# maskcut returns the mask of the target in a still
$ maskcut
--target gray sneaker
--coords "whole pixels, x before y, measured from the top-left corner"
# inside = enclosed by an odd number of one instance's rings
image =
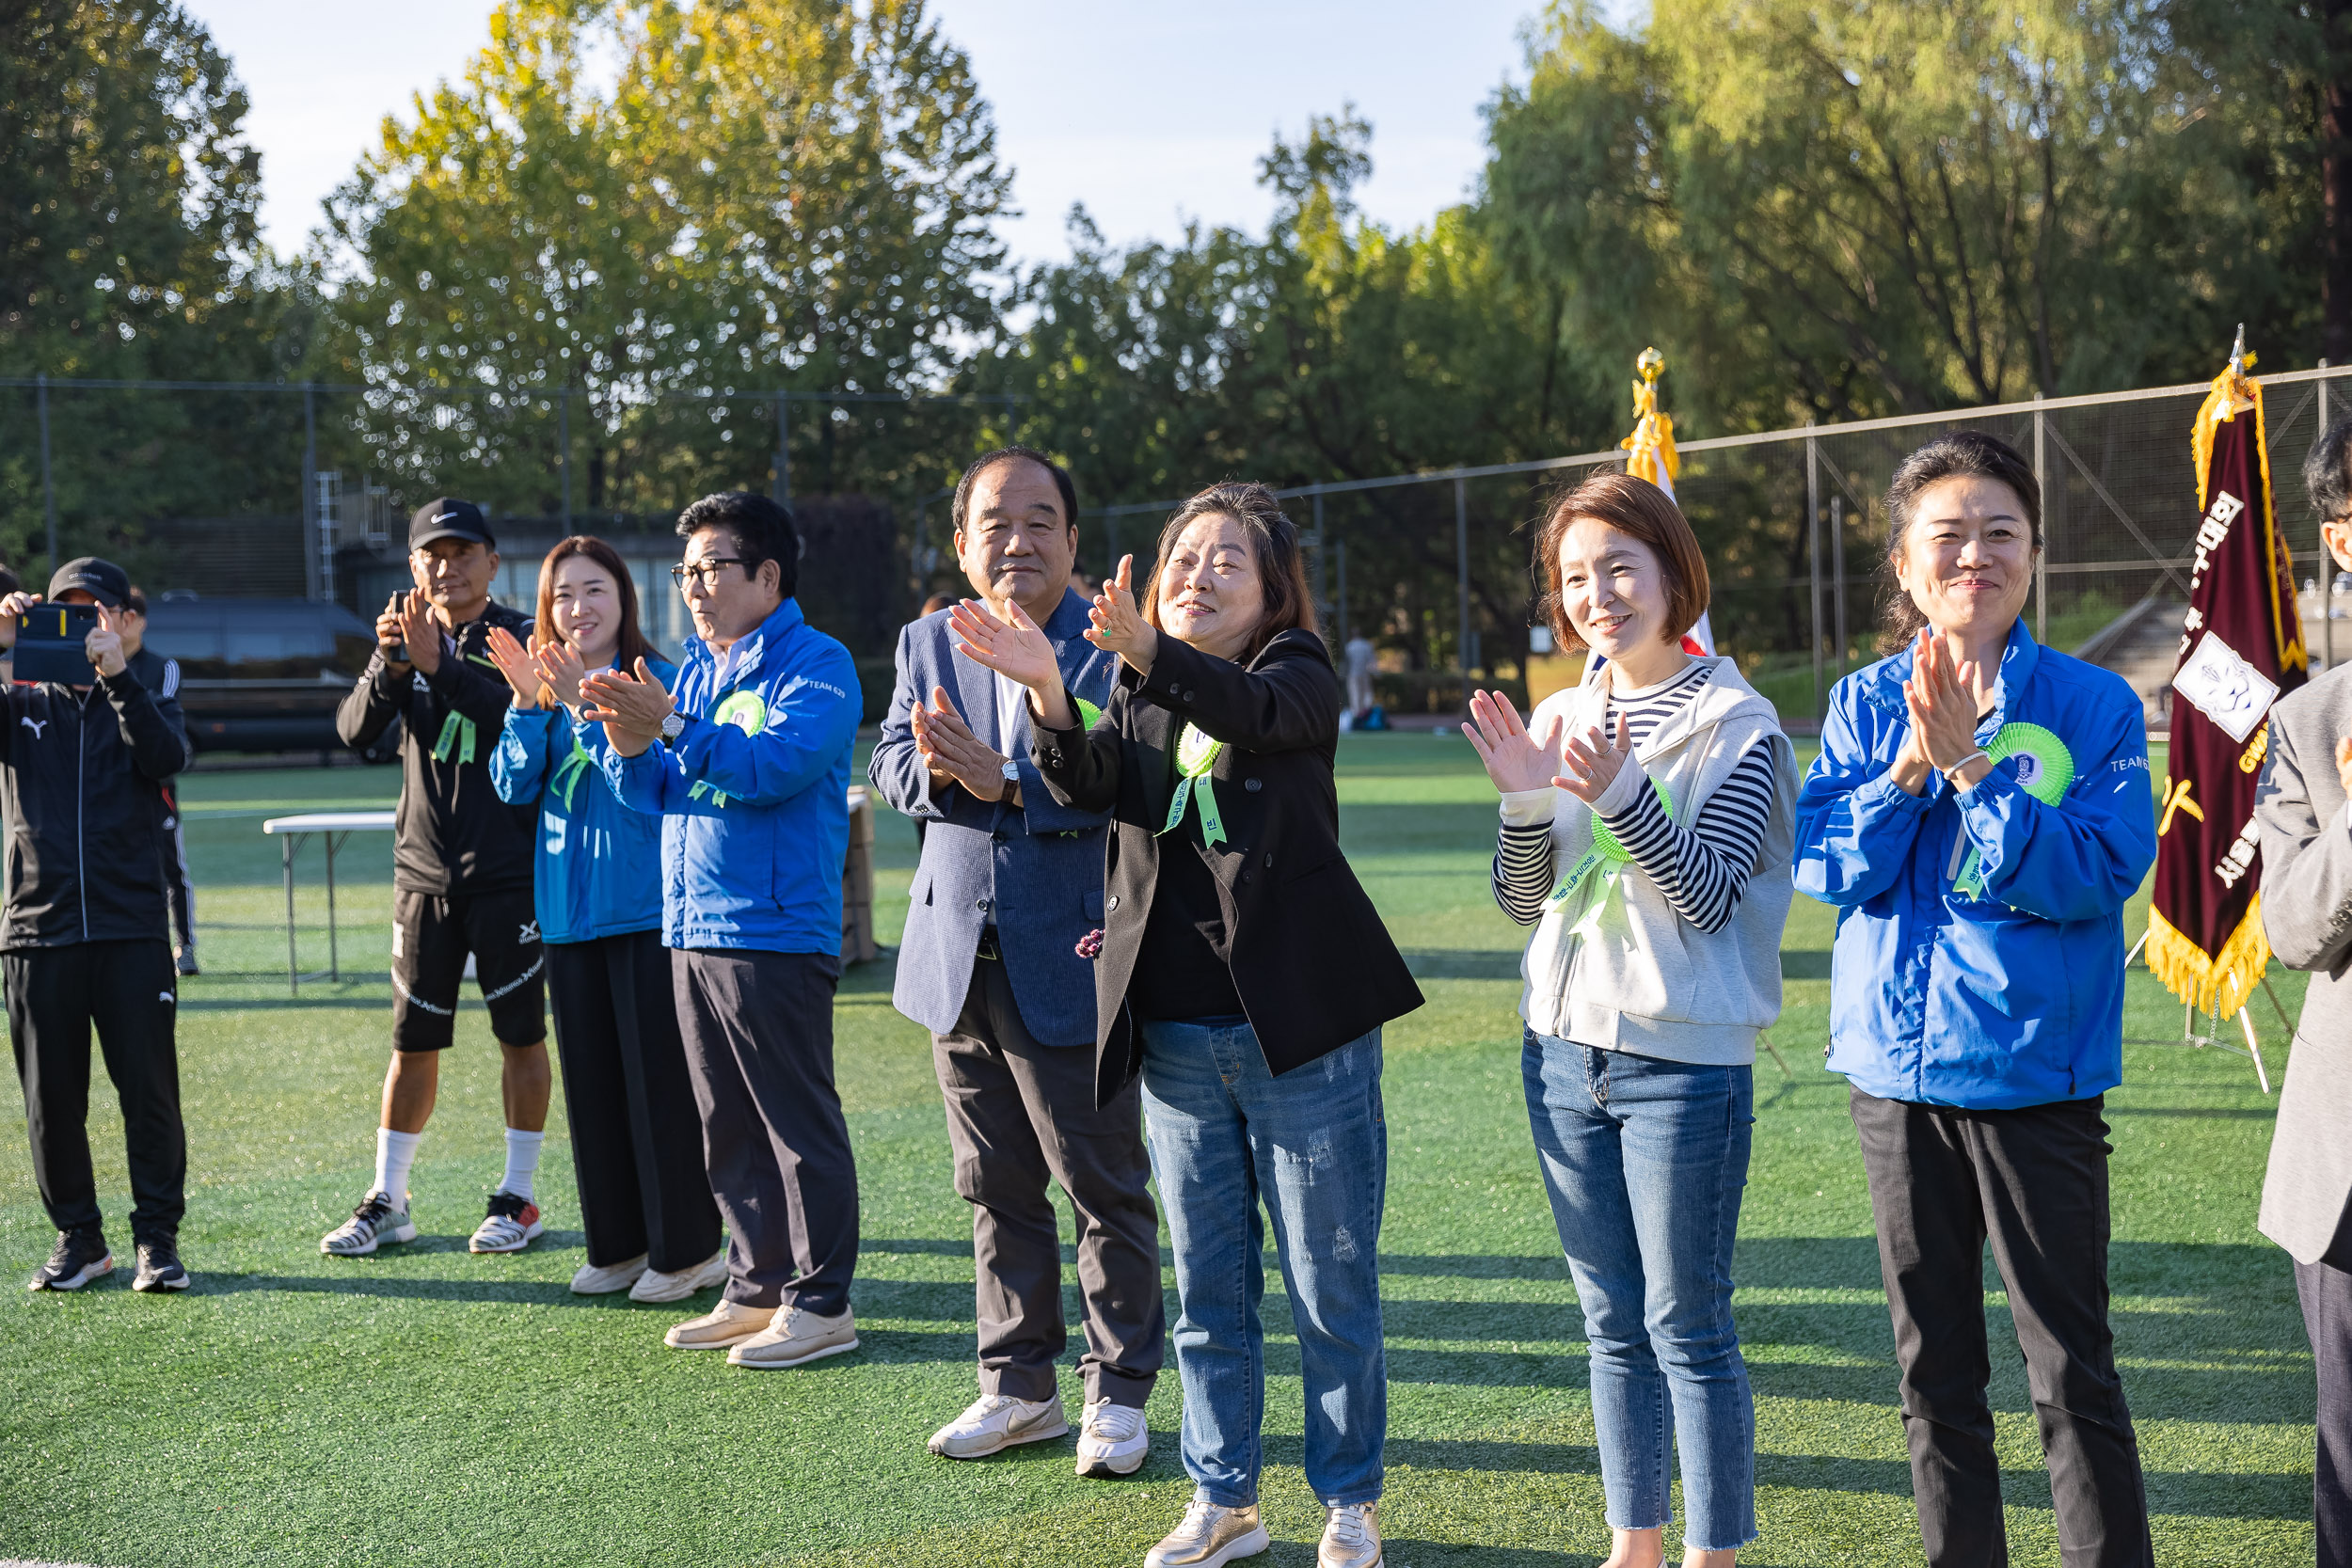
[[[1041,1402],[993,1393],[977,1399],[954,1420],[935,1432],[928,1442],[929,1450],[942,1457],[968,1460],[988,1456],[1009,1447],[1057,1438],[1071,1431],[1057,1394]]]
[[[1380,1568],[1383,1560],[1381,1540],[1376,1522],[1377,1500],[1359,1504],[1327,1506],[1326,1529],[1318,1546],[1317,1568]]]
[[[405,1203],[396,1208],[389,1193],[371,1193],[347,1222],[324,1237],[319,1246],[324,1254],[341,1257],[359,1257],[373,1254],[382,1243],[410,1243],[419,1235]]]
[[[1271,1543],[1256,1504],[1230,1509],[1196,1498],[1189,1503],[1182,1523],[1147,1554],[1143,1568],[1218,1568],[1231,1561],[1266,1551]]]

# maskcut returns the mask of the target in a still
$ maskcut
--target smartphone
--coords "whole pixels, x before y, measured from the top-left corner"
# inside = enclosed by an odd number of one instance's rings
[[[96,607],[83,604],[37,603],[17,615],[12,679],[19,683],[54,682],[70,685],[91,685],[98,678],[86,648],[86,640],[98,624]]]
[[[410,662],[405,640],[384,650],[387,662],[401,663]],[[398,613],[405,609],[405,594],[395,593],[390,597],[388,606],[388,612]]]

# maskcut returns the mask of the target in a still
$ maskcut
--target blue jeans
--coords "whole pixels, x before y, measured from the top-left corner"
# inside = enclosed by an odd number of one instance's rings
[[[1669,1517],[1670,1444],[1680,1448],[1687,1547],[1703,1550],[1733,1549],[1754,1540],[1754,1404],[1733,1320],[1730,1266],[1754,1121],[1752,1069],[1692,1065],[1589,1047],[1527,1031],[1523,1051],[1525,1091],[1540,1165],[1583,1313],[1590,1357],[1590,1385],[1609,1525],[1617,1529],[1662,1528]]]
[[[1278,1078],[1270,1074],[1252,1028],[1239,1019],[1144,1022],[1142,1095],[1149,1147],[1172,1243],[1181,1311],[1173,1332],[1184,1402],[1181,1449],[1199,1498],[1230,1508],[1256,1501],[1264,1395],[1261,1199],[1269,1214],[1299,1346],[1305,1398],[1304,1470],[1312,1493],[1326,1504],[1365,1503],[1381,1496],[1386,1418],[1384,1349],[1376,1259],[1387,1163],[1378,1029]]]

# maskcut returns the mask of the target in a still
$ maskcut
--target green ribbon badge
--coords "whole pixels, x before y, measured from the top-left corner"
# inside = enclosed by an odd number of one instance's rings
[[[2076,779],[2076,766],[2067,747],[2054,732],[2034,723],[2014,722],[2003,725],[1985,751],[1994,764],[2014,758],[2016,782],[2030,797],[2045,805],[2057,806]],[[1972,844],[1955,884],[1955,891],[1967,897],[1981,897],[1983,879],[1980,849]]]
[[[1180,778],[1165,825],[1157,836],[1163,836],[1179,827],[1188,803],[1198,797],[1203,846],[1213,848],[1226,840],[1209,773],[1225,744],[1213,739],[1188,722],[1179,737],[1175,759]]]
[[[458,712],[453,710],[447,717],[435,745],[433,754],[437,761],[448,762],[454,749],[461,764],[471,764],[475,759],[477,731],[474,722]]]
[[[551,781],[550,789],[560,792],[566,813],[572,810],[579,782],[594,767],[593,759],[580,741],[575,728],[572,733],[572,749],[570,753],[559,766]]]
[[[1574,929],[1578,935],[1589,936],[1597,933],[1598,913],[1606,906],[1631,856],[1597,812],[1592,816],[1592,846],[1571,867],[1546,900],[1545,912],[1556,911],[1569,902],[1595,869],[1603,869],[1604,887]],[[1673,809],[1670,796],[1662,783],[1653,778],[1650,783],[1661,809],[1672,821]]]

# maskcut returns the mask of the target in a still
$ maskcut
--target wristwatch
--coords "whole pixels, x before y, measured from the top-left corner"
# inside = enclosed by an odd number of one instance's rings
[[[686,722],[685,716],[674,710],[663,719],[660,728],[660,737],[666,743],[675,741],[682,733]]]
[[[1001,769],[1002,777],[1008,782],[1018,783],[1021,775],[1014,760],[1009,758],[1003,762]]]

